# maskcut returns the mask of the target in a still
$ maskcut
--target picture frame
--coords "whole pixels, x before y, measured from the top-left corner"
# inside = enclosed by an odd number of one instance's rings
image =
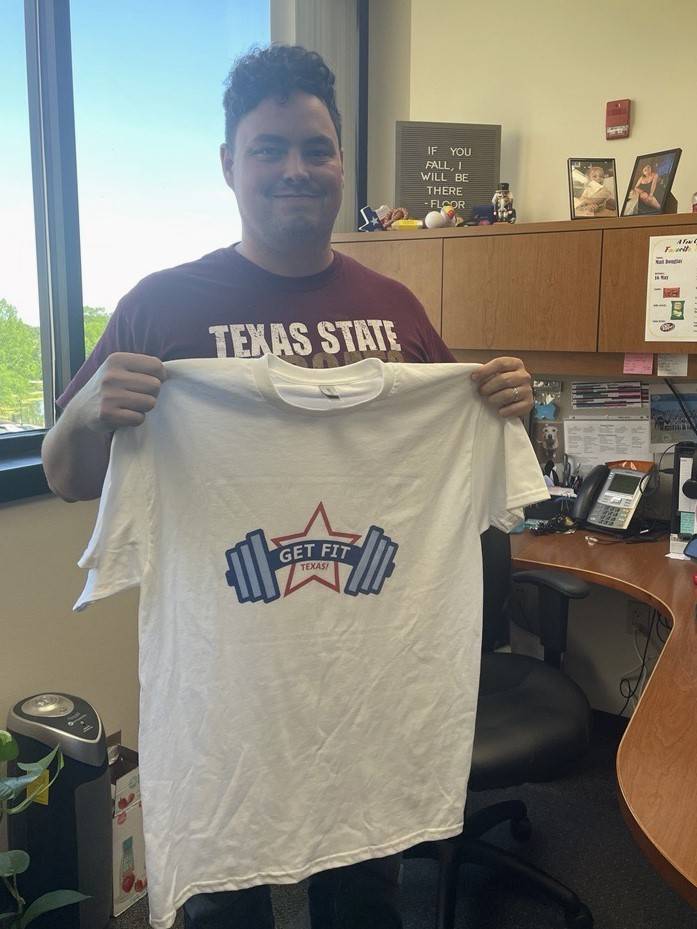
[[[674,212],[674,201],[671,194],[672,185],[682,151],[677,148],[641,155],[636,158],[621,211],[621,216],[659,214],[665,212],[667,204],[672,203]]]
[[[615,217],[619,216],[615,160],[611,158],[569,158],[567,164],[570,206],[571,220],[580,219]]]

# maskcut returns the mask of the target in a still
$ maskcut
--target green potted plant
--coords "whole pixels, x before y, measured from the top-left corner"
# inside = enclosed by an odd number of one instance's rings
[[[31,763],[17,763],[17,767],[25,773],[16,777],[7,777],[7,763],[18,758],[19,750],[16,742],[9,732],[0,729],[0,824],[5,814],[14,815],[19,814],[33,802],[39,785],[35,784],[34,791],[28,789],[41,777],[42,790],[48,789],[58,776],[64,765],[62,753],[58,745],[41,760]],[[30,856],[24,850],[11,850],[6,852],[0,852],[0,876],[10,896],[16,902],[16,910],[0,913],[0,929],[23,929],[35,919],[45,913],[88,899],[87,895],[71,890],[56,890],[42,895],[27,906],[17,887],[17,875],[25,872],[30,867]],[[49,766],[56,759],[56,771],[49,781]],[[19,799],[25,791],[27,795],[24,799]]]

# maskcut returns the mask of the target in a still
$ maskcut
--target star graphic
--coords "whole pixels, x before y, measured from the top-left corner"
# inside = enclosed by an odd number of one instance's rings
[[[270,539],[278,547],[290,541],[295,541],[305,538],[323,539],[334,538],[345,540],[349,544],[353,544],[360,538],[360,534],[356,534],[336,531],[331,528],[323,503],[320,502],[311,517],[305,529],[301,532]],[[334,578],[332,583],[315,571],[308,573],[303,571],[303,580],[294,584],[294,575],[298,564],[292,564],[284,592],[285,596],[314,580],[340,593],[339,578],[339,562],[334,562],[326,562],[329,566],[324,574],[329,575],[333,566]],[[323,523],[323,527],[311,532],[312,527],[317,523]]]

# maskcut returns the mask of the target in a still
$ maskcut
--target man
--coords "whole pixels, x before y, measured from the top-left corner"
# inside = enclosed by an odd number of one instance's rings
[[[339,117],[334,99],[334,77],[318,55],[297,47],[275,46],[241,58],[229,75],[225,96],[226,142],[220,147],[223,175],[237,198],[242,224],[242,241],[190,263],[146,277],[121,301],[96,349],[58,402],[66,410],[43,442],[44,464],[50,487],[66,501],[99,497],[107,468],[111,435],[115,429],[139,425],[154,407],[166,372],[161,362],[178,358],[277,355],[298,364],[320,367],[343,365],[373,355],[386,361],[449,362],[455,360],[429,322],[421,305],[406,288],[331,250],[330,235],[341,202],[343,178]],[[398,855],[316,874],[309,885],[313,929],[384,929],[401,926],[397,897]],[[273,918],[268,887],[254,887],[244,890],[196,895],[184,903],[185,923],[191,929],[272,928]],[[525,415],[532,407],[531,377],[517,358],[498,358],[475,372],[481,394],[505,416]]]

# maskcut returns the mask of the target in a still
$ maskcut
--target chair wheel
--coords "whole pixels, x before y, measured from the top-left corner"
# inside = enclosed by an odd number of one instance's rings
[[[518,841],[524,842],[530,839],[532,832],[531,820],[526,816],[517,820],[511,820],[510,827],[511,835]]]
[[[593,929],[593,918],[591,912],[584,904],[581,904],[574,914],[565,913],[565,924],[568,929]]]

